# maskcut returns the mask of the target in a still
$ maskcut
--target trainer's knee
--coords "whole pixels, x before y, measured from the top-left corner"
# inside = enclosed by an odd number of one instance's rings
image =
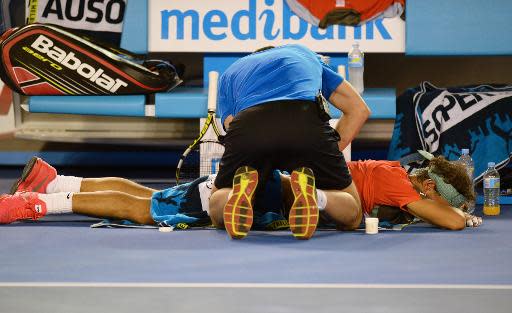
[[[356,218],[350,222],[346,223],[348,224],[337,225],[338,230],[351,231],[358,229],[361,223],[361,217],[357,217],[359,218]]]
[[[229,193],[232,190],[229,188],[225,188],[214,191],[211,195],[209,201],[209,211],[210,217],[214,226],[219,227],[224,227],[223,217],[223,213],[225,204],[226,204]]]
[[[337,226],[338,229],[351,230],[358,228],[362,216],[362,212],[360,202],[355,199],[354,196],[347,192],[343,191],[337,191],[334,190],[328,191],[326,193],[328,199],[325,211]]]

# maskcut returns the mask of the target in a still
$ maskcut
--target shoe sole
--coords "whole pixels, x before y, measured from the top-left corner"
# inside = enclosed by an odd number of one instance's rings
[[[12,186],[10,192],[11,195],[14,195],[17,191],[19,187],[20,184],[26,180],[34,166],[38,159],[37,157],[32,157],[31,159],[26,165],[23,170],[21,178],[16,181]]]
[[[238,168],[233,179],[233,191],[224,208],[223,215],[225,228],[229,235],[233,239],[241,239],[247,236],[253,222],[253,216],[252,199],[258,184],[258,174],[256,170],[248,166]]]
[[[289,218],[290,229],[294,237],[301,240],[306,240],[311,238],[316,230],[319,218],[319,212],[316,197],[316,193],[315,180],[313,172],[311,169],[303,167],[293,171],[291,175],[291,187],[294,197],[294,201],[290,209]]]

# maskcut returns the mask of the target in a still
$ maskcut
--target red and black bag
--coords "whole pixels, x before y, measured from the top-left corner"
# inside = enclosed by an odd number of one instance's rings
[[[175,87],[182,82],[174,66],[168,62],[157,60],[143,60],[138,56],[122,49],[111,47],[86,39],[52,24],[32,24],[17,28],[10,29],[0,37],[0,78],[13,90],[25,95],[112,95],[145,94],[168,91]]]

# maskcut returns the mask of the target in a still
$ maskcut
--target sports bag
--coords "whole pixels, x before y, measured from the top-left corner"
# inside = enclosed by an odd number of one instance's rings
[[[18,28],[9,29],[0,38],[0,78],[13,90],[25,95],[112,95],[145,94],[168,91],[175,87],[182,82],[174,66],[168,62],[157,60],[144,60],[131,52],[87,39],[55,25],[35,23]]]

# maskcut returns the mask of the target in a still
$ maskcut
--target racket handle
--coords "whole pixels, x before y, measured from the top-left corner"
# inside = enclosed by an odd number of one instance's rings
[[[218,80],[219,74],[217,71],[210,71],[209,74],[209,78],[208,99],[208,112],[216,112],[217,98]]]

